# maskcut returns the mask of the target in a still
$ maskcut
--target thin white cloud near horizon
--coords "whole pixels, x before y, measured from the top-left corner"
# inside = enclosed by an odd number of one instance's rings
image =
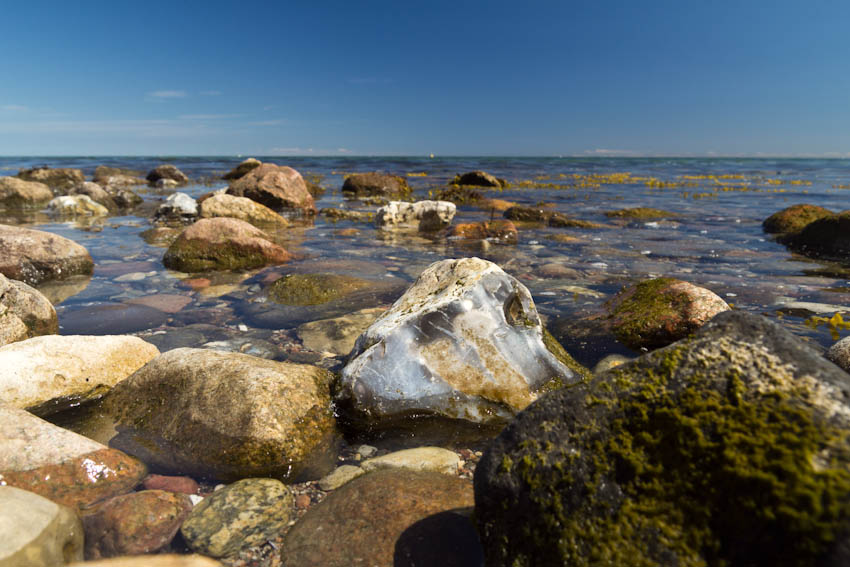
[[[29,107],[24,105],[10,104],[0,106],[0,110],[11,112],[25,112],[29,111]]]
[[[147,93],[147,96],[156,99],[168,99],[185,98],[189,95],[186,91],[182,90],[160,90]]]

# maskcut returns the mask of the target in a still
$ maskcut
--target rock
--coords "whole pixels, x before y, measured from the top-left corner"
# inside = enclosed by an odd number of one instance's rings
[[[177,239],[181,232],[180,230],[172,227],[158,226],[142,232],[140,235],[146,242],[154,246],[167,247]]]
[[[459,205],[477,204],[484,200],[484,196],[482,192],[467,186],[452,185],[452,186],[437,191],[436,196],[438,200],[449,201]]]
[[[93,182],[99,185],[105,186],[109,185],[114,186],[124,186],[143,185],[147,184],[147,180],[141,177],[142,172],[138,171],[99,165],[95,170],[93,177]]]
[[[182,476],[167,476],[155,474],[150,474],[144,479],[143,484],[144,488],[148,490],[161,490],[190,495],[200,493],[200,488],[197,482],[190,477]]]
[[[305,323],[297,327],[297,334],[306,348],[319,352],[329,352],[339,355],[346,355],[351,351],[358,336],[366,330],[385,309],[379,307],[365,309],[335,318],[319,320]]]
[[[373,423],[386,422],[413,414],[422,413],[486,423],[504,421],[536,399],[539,390],[552,380],[556,383],[573,383],[579,376],[544,346],[544,330],[530,294],[525,286],[490,262],[476,258],[439,261],[428,267],[400,299],[359,337],[342,373],[338,398],[357,418]]]
[[[25,340],[0,347],[0,403],[13,407],[28,409],[39,415],[46,415],[78,405],[82,402],[100,397],[114,385],[129,376],[159,353],[156,347],[137,337],[129,336],[70,336],[46,335]]]
[[[579,271],[557,263],[548,263],[541,266],[535,270],[534,275],[541,278],[577,279],[581,278],[581,275]]]
[[[119,434],[109,443],[169,473],[230,480],[253,476],[269,476],[293,479],[322,477],[336,457],[334,444],[336,433],[329,389],[332,376],[325,370],[316,367],[271,361],[243,354],[191,348],[179,348],[162,354],[113,389],[105,401],[105,412],[115,418]]]
[[[250,199],[226,194],[216,194],[204,200],[200,205],[200,214],[201,218],[225,217],[237,218],[255,225],[266,226],[286,227],[290,224],[285,218],[267,207]]]
[[[50,301],[37,290],[19,281],[11,280],[0,274],[0,346],[41,335],[58,333],[58,321],[56,312]]]
[[[314,506],[295,524],[285,537],[286,567],[299,567],[319,565],[326,567],[348,567],[352,565],[365,565],[380,567],[423,565],[468,566],[481,565],[481,553],[474,531],[466,518],[458,514],[458,521],[441,522],[450,529],[432,531],[427,538],[420,538],[422,523],[440,513],[472,505],[472,493],[469,481],[443,474],[398,470],[380,470],[355,479],[329,494],[325,500]],[[430,561],[414,562],[409,558],[430,550]]]
[[[346,177],[342,187],[342,192],[345,197],[352,198],[356,198],[364,196],[374,196],[403,197],[411,194],[411,189],[404,178],[399,176],[371,172],[369,173],[358,173],[352,174]]]
[[[174,314],[180,311],[192,302],[192,297],[187,295],[171,294],[154,294],[127,300],[126,304],[135,305],[141,305],[155,309],[164,313]]]
[[[108,303],[100,303],[66,312],[62,317],[60,327],[63,334],[72,335],[125,335],[165,325],[169,316],[161,310],[142,304],[128,302],[120,304]],[[128,278],[131,274],[117,278],[125,281],[136,278]]]
[[[846,440],[850,434],[850,378],[775,323],[757,315],[732,311],[719,314],[694,336],[626,363],[586,383],[546,395],[516,418],[492,443],[475,470],[475,516],[489,565],[832,565],[847,565],[850,528],[850,454]]]
[[[781,242],[796,252],[807,256],[845,261],[850,255],[850,210],[833,215],[824,217],[809,223],[797,233],[790,233],[780,238]]]
[[[552,227],[563,228],[600,228],[604,226],[598,223],[570,218],[559,212],[546,208],[540,207],[513,206],[504,211],[505,218],[516,221],[542,223]]]
[[[85,177],[82,171],[78,169],[66,168],[58,168],[54,169],[47,167],[39,167],[26,170],[20,170],[17,176],[24,180],[42,183],[53,189],[63,191],[85,182]]]
[[[127,493],[140,483],[147,471],[143,464],[121,452],[49,423],[23,410],[0,405],[0,483],[37,493],[57,503],[77,509],[84,509],[96,502],[121,494]]]
[[[221,563],[210,558],[199,555],[159,554],[155,555],[130,556],[104,559],[82,563],[73,563],[68,567],[222,567]]]
[[[247,158],[222,177],[225,180],[233,180],[238,179],[260,166],[261,162],[254,158]]]
[[[0,486],[0,533],[4,534],[0,542],[0,567],[51,567],[83,559],[83,526],[74,511],[33,493],[9,486]]]
[[[86,512],[82,517],[85,530],[85,555],[87,559],[96,559],[126,555],[137,555],[156,552],[169,544],[192,509],[192,503],[187,495],[155,490],[144,490],[114,497],[100,504],[95,508]]]
[[[170,221],[187,222],[191,222],[198,217],[198,206],[196,200],[186,194],[177,192],[171,195],[158,207],[154,216],[154,222],[165,222]]]
[[[183,524],[181,532],[188,546],[194,551],[213,557],[227,557],[235,554],[244,548],[259,545],[274,538],[288,523],[292,515],[293,496],[287,487],[280,481],[268,478],[249,478],[241,480],[213,493],[197,505]]]
[[[294,273],[282,277],[273,282],[268,291],[269,299],[279,304],[300,306],[317,305],[339,299],[356,291],[370,286],[371,282],[357,277],[339,274],[308,274]]]
[[[334,222],[341,220],[348,220],[356,222],[373,223],[375,219],[375,213],[367,211],[357,211],[345,209],[333,208],[324,208],[319,212],[323,216]]]
[[[171,179],[161,178],[156,181],[152,186],[158,189],[174,189],[180,186],[180,183],[176,181]]]
[[[447,474],[457,474],[459,463],[459,456],[453,451],[438,447],[419,447],[397,451],[378,457],[372,458],[362,462],[361,466],[364,471],[369,472],[380,469],[391,468],[415,471],[426,471]]]
[[[197,272],[209,270],[246,269],[287,262],[292,256],[282,247],[270,240],[268,234],[246,222],[237,219],[220,217],[222,218],[201,219],[190,226],[170,245],[163,258],[163,264],[168,268],[185,272]]]
[[[488,222],[465,223],[452,226],[448,234],[451,237],[455,237],[467,239],[487,239],[499,243],[516,244],[518,240],[518,234],[517,229],[513,222],[506,220],[496,220]]]
[[[37,182],[32,182],[13,177],[0,177],[0,209],[33,209],[40,208],[53,198],[53,194],[47,185]]]
[[[90,182],[85,182],[80,185],[73,188],[69,191],[69,195],[83,195],[87,196],[92,200],[105,207],[110,211],[115,211],[120,208],[108,191],[96,183]]]
[[[593,367],[593,375],[596,376],[623,364],[630,361],[631,359],[622,355],[616,354],[612,354],[604,357]]]
[[[448,226],[456,213],[456,207],[453,203],[445,201],[426,201],[412,203],[393,201],[377,210],[376,217],[376,225],[386,230],[405,228],[415,228],[422,232],[432,232]]]
[[[492,187],[499,188],[506,187],[507,183],[486,172],[479,170],[456,175],[452,183],[453,185],[468,186]]]
[[[0,273],[11,279],[22,281],[30,285],[36,285],[46,280],[67,278],[74,275],[92,273],[94,262],[84,247],[66,238],[46,232],[0,224]]]
[[[313,198],[309,192],[301,175],[294,169],[269,163],[265,163],[247,173],[242,177],[233,181],[227,191],[228,194],[239,197],[246,197],[273,209],[295,209],[307,214],[315,214],[316,210]]]
[[[658,278],[644,281],[624,289],[608,302],[607,306],[612,330],[619,341],[633,349],[662,347],[687,336],[717,314],[730,309],[727,303],[709,290],[674,278]]]
[[[828,350],[826,354],[827,359],[831,361],[846,371],[850,373],[850,337],[845,337],[833,344]]]
[[[341,486],[358,477],[365,474],[365,470],[358,466],[348,465],[343,465],[338,467],[332,472],[320,480],[318,484],[319,488],[324,491],[330,491],[335,490]]]
[[[56,197],[47,204],[48,211],[54,215],[69,216],[104,216],[108,215],[109,211],[106,207],[96,202],[86,195],[68,195]]]
[[[797,233],[807,225],[816,220],[835,215],[832,211],[819,206],[807,204],[798,204],[786,208],[773,214],[762,222],[762,226],[764,231],[768,233]]]
[[[613,218],[636,219],[670,218],[679,216],[678,214],[664,210],[646,207],[634,207],[608,211],[604,213],[606,217]]]
[[[150,171],[146,177],[147,181],[151,186],[155,186],[159,181],[164,179],[173,181],[176,186],[188,184],[189,180],[187,176],[175,166],[170,164],[163,164]]]
[[[118,186],[108,185],[103,189],[108,193],[119,208],[120,209],[130,209],[142,203],[144,199],[132,191],[124,187]]]

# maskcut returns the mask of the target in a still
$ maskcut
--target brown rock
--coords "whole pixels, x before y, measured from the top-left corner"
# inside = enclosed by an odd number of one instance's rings
[[[261,165],[260,161],[254,158],[247,158],[222,177],[225,180],[234,180],[242,177],[254,169],[255,169]]]
[[[85,177],[81,170],[69,168],[58,168],[54,169],[47,167],[39,167],[31,169],[18,171],[18,177],[27,181],[31,181],[43,183],[52,189],[67,190],[84,182]]]
[[[227,193],[239,197],[246,197],[273,209],[293,209],[300,210],[307,214],[315,214],[316,210],[313,198],[309,192],[302,176],[294,169],[269,163],[265,163],[249,172],[239,179],[232,182]]]
[[[186,494],[198,494],[200,490],[198,483],[190,477],[182,476],[168,476],[156,474],[150,474],[144,479],[143,484],[144,488],[150,490],[163,490],[171,492]]]
[[[418,472],[388,469],[372,472],[352,480],[328,495],[324,501],[312,507],[302,519],[288,532],[285,541],[287,567],[322,565],[328,567],[363,565],[374,567],[391,567],[401,565],[481,565],[481,553],[474,530],[466,517],[452,513],[448,516],[434,516],[443,512],[473,506],[472,482],[455,477],[431,472]],[[429,557],[427,562],[417,563],[413,558]],[[433,517],[440,521],[433,525]]]
[[[48,299],[37,290],[19,281],[11,280],[0,274],[0,346],[21,340],[41,335],[58,333],[58,321],[55,309]]]
[[[117,210],[119,206],[110,194],[99,184],[91,182],[85,182],[69,190],[69,195],[83,195],[87,196],[97,203],[101,204],[111,211]]]
[[[0,225],[0,272],[9,278],[25,282],[31,286],[50,279],[60,279],[79,274],[92,274],[94,262],[84,247],[66,238],[46,232],[6,225]]]
[[[807,225],[822,218],[833,216],[834,212],[819,206],[808,204],[797,204],[786,208],[773,214],[763,221],[763,230],[768,233],[795,233],[800,231]]]
[[[147,181],[142,176],[141,171],[118,168],[101,165],[95,169],[93,177],[93,182],[104,186],[108,185],[119,186],[146,185]]]
[[[282,247],[270,241],[266,233],[244,221],[231,218],[220,217],[199,220],[185,230],[171,245],[164,255],[163,262],[166,267],[186,272],[196,272],[208,270],[235,269],[248,269],[266,265],[283,263],[291,260],[291,255]]]
[[[131,304],[148,306],[163,312],[172,314],[178,312],[192,302],[192,298],[186,295],[172,294],[156,294],[130,299],[126,303]]]
[[[153,186],[162,179],[174,181],[177,185],[183,185],[187,184],[189,180],[187,176],[175,166],[170,164],[163,164],[150,171],[146,177],[149,184]]]
[[[449,232],[449,236],[454,236],[466,239],[491,239],[498,242],[515,244],[518,239],[517,229],[513,222],[506,220],[494,220],[496,221],[472,223],[463,223],[453,226]]]
[[[470,186],[493,187],[499,188],[508,185],[502,180],[498,179],[491,174],[479,170],[456,175],[452,183],[456,185],[465,186]]]
[[[200,202],[200,216],[204,218],[225,217],[237,218],[256,225],[285,227],[290,224],[285,218],[262,204],[247,198],[224,194],[214,194]]]
[[[561,213],[546,207],[513,206],[504,211],[504,217],[511,220],[526,222],[543,223],[551,227],[566,228],[601,228],[603,225],[589,221],[573,219]]]
[[[135,555],[156,552],[169,544],[192,509],[192,503],[187,495],[157,490],[143,490],[110,498],[82,516],[85,533],[85,555],[87,559],[95,559],[125,555]]]
[[[389,196],[396,197],[410,195],[411,189],[404,178],[398,176],[373,172],[368,173],[357,173],[350,175],[346,178],[342,187],[342,194],[348,197],[377,196]]]
[[[39,182],[32,182],[13,177],[0,177],[0,208],[11,209],[39,208],[49,201],[53,198],[53,194],[47,185]]]
[[[129,556],[112,558],[76,563],[71,564],[69,567],[221,567],[221,563],[213,559],[197,554],[188,555],[166,554],[159,554],[155,555]]]

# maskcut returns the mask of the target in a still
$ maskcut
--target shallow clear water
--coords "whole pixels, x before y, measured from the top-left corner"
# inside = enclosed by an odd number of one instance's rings
[[[41,214],[0,218],[0,222],[21,224],[69,237],[87,248],[97,264],[93,276],[43,288],[56,301],[62,334],[136,333],[165,349],[224,341],[246,353],[336,367],[341,362],[302,349],[293,331],[298,324],[366,307],[390,304],[428,264],[443,258],[476,255],[496,262],[527,285],[559,339],[588,366],[610,352],[626,352],[622,346],[575,335],[575,321],[597,312],[610,296],[631,280],[661,275],[681,278],[712,289],[736,307],[778,318],[793,331],[823,348],[847,332],[822,324],[814,328],[804,324],[817,309],[828,316],[845,308],[850,290],[850,267],[797,257],[762,232],[761,221],[774,212],[802,201],[842,211],[850,193],[850,160],[723,159],[441,158],[257,158],[290,166],[327,189],[317,201],[317,208],[347,206],[370,211],[377,207],[345,202],[340,192],[345,173],[376,170],[407,176],[417,198],[427,198],[460,173],[480,168],[511,182],[511,189],[484,192],[485,196],[526,204],[549,203],[570,217],[601,223],[603,228],[573,229],[521,226],[519,244],[482,246],[449,239],[389,235],[363,223],[329,221],[321,215],[275,234],[297,258],[288,264],[242,273],[182,274],[165,269],[160,261],[165,249],[148,243],[139,235],[149,228],[153,209],[168,193],[137,187],[147,202],[128,216],[67,223]],[[147,172],[160,163],[173,163],[194,181],[180,190],[195,197],[227,184],[217,179],[242,159],[236,157],[208,158],[163,156],[150,158],[127,157],[0,158],[0,175],[15,175],[19,169],[40,165],[81,168],[89,177],[100,163]],[[265,287],[278,276],[293,272],[345,273],[385,283],[345,306],[286,309],[265,303]],[[655,207],[677,215],[652,221],[627,221],[605,217],[604,211],[637,206]],[[454,223],[489,219],[493,212],[460,205]],[[807,310],[785,306],[790,301],[826,304]],[[157,310],[139,299],[158,295]],[[576,237],[568,243],[552,239],[560,235]]]

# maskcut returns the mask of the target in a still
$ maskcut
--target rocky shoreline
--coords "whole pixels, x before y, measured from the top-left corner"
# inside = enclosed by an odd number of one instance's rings
[[[0,545],[0,565],[226,565],[230,566],[373,565],[846,565],[850,557],[850,342],[838,341],[825,357],[773,321],[737,310],[707,288],[675,278],[646,278],[614,294],[601,311],[574,324],[640,355],[606,357],[592,370],[583,366],[553,337],[526,286],[495,263],[473,256],[435,261],[401,289],[385,282],[327,273],[268,276],[268,301],[257,305],[257,317],[279,305],[295,310],[321,304],[332,317],[302,320],[293,330],[306,347],[316,335],[331,364],[279,362],[242,348],[159,348],[135,336],[61,336],[52,303],[35,287],[93,271],[95,263],[83,246],[53,234],[0,224],[0,532],[10,534]],[[190,181],[176,166],[163,165],[147,173],[98,167],[92,183],[78,170],[40,168],[0,179],[0,206],[7,211],[47,210],[63,218],[94,217],[137,206],[132,187],[147,184],[170,195],[151,215],[165,266],[203,279],[211,274],[285,264],[298,258],[274,236],[299,217],[352,218],[386,234],[470,240],[478,250],[514,244],[525,222],[560,228],[597,226],[542,206],[529,207],[483,198],[482,187],[503,188],[508,182],[480,171],[461,174],[435,200],[405,201],[412,193],[404,178],[376,173],[349,176],[341,190],[349,199],[378,199],[375,210],[317,210],[313,194],[321,190],[288,167],[248,159],[224,176],[230,186],[195,199],[176,190]],[[793,251],[844,262],[850,252],[845,214],[797,204],[765,220],[764,229]],[[458,205],[473,202],[504,219],[453,224]],[[477,440],[428,444],[428,430],[476,429]],[[646,208],[612,210],[609,219],[672,217],[672,212]],[[397,447],[372,446],[368,439],[404,431],[407,438]],[[50,422],[82,405],[73,432]],[[363,305],[360,299],[386,291],[392,305]]]

